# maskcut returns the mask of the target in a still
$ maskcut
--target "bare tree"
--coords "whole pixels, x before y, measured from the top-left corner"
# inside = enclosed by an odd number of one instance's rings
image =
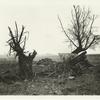
[[[24,31],[25,29],[25,28],[22,24],[22,29],[20,33],[19,32],[18,27],[16,21],[15,23],[15,33],[13,33],[10,27],[8,27],[9,31],[9,33],[10,39],[6,42],[9,44],[10,48],[9,52],[11,55],[12,52],[17,54],[15,55],[18,56],[19,68],[19,74],[21,79],[32,79],[33,75],[32,68],[32,64],[33,60],[35,57],[37,53],[34,49],[33,53],[29,53],[27,56],[25,51],[26,39],[26,35],[24,34],[28,33]]]
[[[100,35],[96,35],[94,34],[95,32],[94,26],[94,22],[96,18],[96,16],[91,14],[91,11],[89,10],[84,9],[86,8],[81,8],[79,5],[77,6],[74,5],[73,8],[72,13],[71,11],[72,16],[70,28],[69,27],[67,32],[63,26],[62,22],[59,16],[58,17],[61,27],[63,31],[67,37],[76,49],[73,51],[72,52],[72,53],[76,53],[77,54],[81,52],[82,51],[84,51],[91,47],[93,47],[97,45],[100,41]]]

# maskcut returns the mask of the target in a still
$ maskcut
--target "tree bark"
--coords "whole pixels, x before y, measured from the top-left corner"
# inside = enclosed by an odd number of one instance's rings
[[[23,54],[24,55],[20,55],[18,56],[19,64],[19,73],[20,77],[22,80],[27,79],[28,80],[32,80],[33,76],[32,66],[33,58],[29,57],[31,56],[26,56]]]

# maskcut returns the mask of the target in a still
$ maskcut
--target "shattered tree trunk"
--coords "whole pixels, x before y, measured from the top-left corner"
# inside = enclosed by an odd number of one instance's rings
[[[86,70],[88,68],[87,63],[84,62],[87,62],[86,55],[86,51],[83,51],[83,52],[72,59],[67,63],[67,66],[70,68],[68,69],[70,73],[71,70],[71,74],[75,76],[80,75],[83,73],[83,69],[85,68]],[[83,66],[84,68],[81,67]],[[85,63],[85,67],[84,65]],[[83,64],[82,63],[83,61]]]
[[[22,28],[21,33],[19,33],[16,21],[15,23],[16,29],[15,30],[15,34],[13,33],[10,27],[8,27],[9,31],[10,39],[6,42],[9,44],[10,48],[9,53],[12,54],[10,53],[15,52],[17,57],[18,57],[19,69],[19,77],[24,80],[25,79],[32,80],[33,76],[32,64],[33,60],[35,57],[37,53],[34,49],[33,53],[29,53],[28,57],[26,54],[28,52],[25,51],[26,39],[26,35],[24,35],[28,32],[26,31],[27,32],[24,31],[25,27],[23,25]]]
[[[80,62],[85,60],[86,58],[86,53],[88,52],[85,51],[83,52],[79,55],[74,58],[70,61],[70,64],[74,65]]]
[[[32,64],[33,60],[30,56],[21,55],[20,54],[18,58],[19,62],[19,74],[21,79],[25,79],[32,80],[33,76]]]

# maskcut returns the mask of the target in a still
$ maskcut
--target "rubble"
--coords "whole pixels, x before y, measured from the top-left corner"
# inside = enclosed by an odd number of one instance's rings
[[[42,59],[37,62],[37,65],[52,65],[56,62],[52,61],[52,59],[48,58],[47,58],[43,59]]]
[[[58,77],[60,75],[62,76],[63,74],[63,77],[66,77],[70,79],[73,79],[77,76],[81,75],[83,71],[85,71],[88,67],[88,62],[86,58],[86,52],[83,52],[78,55],[78,54],[73,55],[75,54],[66,55],[68,56],[63,56],[63,62],[59,62],[53,61],[53,60],[49,58],[45,58],[40,60],[36,63],[33,65],[33,72],[35,75],[36,76],[40,76],[44,75],[42,76],[46,75],[48,77],[53,77],[51,76]]]
[[[86,53],[88,52],[84,51],[80,52],[82,53],[76,54],[72,54],[74,53],[68,54],[64,54],[66,55],[62,54],[62,56],[60,53],[60,57],[63,61],[63,63],[64,63],[62,68],[67,71],[64,72],[66,73],[67,72],[71,75],[75,76],[79,75],[78,76],[80,75],[88,69],[89,66],[90,68],[91,64],[90,65],[87,59]],[[64,67],[66,68],[63,68]]]

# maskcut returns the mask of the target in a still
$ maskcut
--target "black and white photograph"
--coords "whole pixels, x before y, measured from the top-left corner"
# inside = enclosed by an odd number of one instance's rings
[[[28,96],[91,96],[89,95],[100,96],[100,1],[98,0],[0,0],[0,96],[6,95],[13,96],[23,96],[21,95]]]

